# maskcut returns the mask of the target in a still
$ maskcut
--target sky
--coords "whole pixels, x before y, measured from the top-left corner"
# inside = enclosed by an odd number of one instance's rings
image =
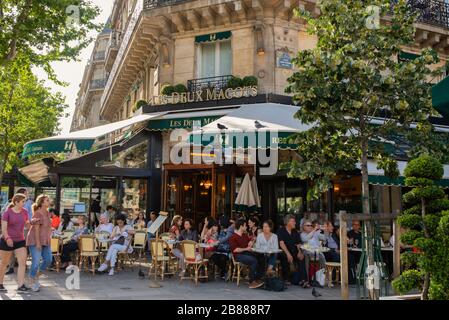
[[[79,57],[80,61],[72,62],[63,62],[53,63],[52,65],[59,80],[69,83],[68,87],[61,87],[48,80],[45,74],[42,70],[37,70],[37,76],[42,79],[46,80],[46,85],[54,92],[61,92],[66,98],[66,104],[70,106],[65,112],[70,114],[69,117],[60,119],[60,124],[61,134],[67,133],[69,132],[78,92],[80,83],[81,83],[85,67],[92,53],[94,42],[92,42],[87,48],[82,51]],[[91,2],[98,6],[101,10],[101,12],[95,22],[105,23],[111,13],[114,1],[115,0],[91,0]],[[91,36],[96,36],[97,32],[93,32]]]

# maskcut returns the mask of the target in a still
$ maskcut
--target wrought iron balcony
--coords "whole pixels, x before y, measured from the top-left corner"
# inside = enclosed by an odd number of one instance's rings
[[[89,90],[96,90],[103,89],[105,87],[107,80],[106,78],[102,78],[104,79],[99,79],[91,80],[89,88]]]
[[[437,26],[447,28],[449,28],[449,4],[441,0],[408,0],[408,5],[412,11],[418,13],[417,21],[423,23]],[[392,0],[393,6],[399,1],[395,0]]]
[[[228,81],[234,76],[230,75],[224,75],[226,76],[211,77],[203,78],[188,80],[187,83],[187,88],[189,92],[195,92],[208,88],[214,88],[218,90],[222,89],[227,87]]]

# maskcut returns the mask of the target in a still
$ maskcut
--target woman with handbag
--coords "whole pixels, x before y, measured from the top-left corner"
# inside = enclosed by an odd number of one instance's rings
[[[114,276],[114,270],[117,260],[117,256],[119,252],[124,252],[128,249],[128,253],[132,253],[133,249],[129,244],[131,240],[130,236],[136,232],[132,226],[126,224],[126,215],[119,215],[116,220],[117,226],[115,226],[111,235],[111,239],[114,241],[110,247],[107,253],[106,258],[104,263],[99,267],[98,272],[105,272],[110,264],[109,276]]]

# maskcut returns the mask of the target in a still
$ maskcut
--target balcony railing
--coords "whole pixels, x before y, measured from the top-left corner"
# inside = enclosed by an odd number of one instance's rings
[[[107,80],[106,78],[102,78],[104,79],[99,79],[91,80],[89,88],[90,90],[94,90],[103,89],[105,87]]]
[[[227,87],[228,81],[234,76],[230,75],[226,75],[222,76],[212,77],[203,78],[188,80],[187,83],[187,88],[189,92],[195,92],[208,88],[214,88],[218,90],[222,89]]]
[[[437,26],[447,28],[449,28],[449,4],[441,0],[408,0],[408,5],[412,11],[418,13],[417,21],[423,23]],[[397,0],[392,0],[393,5],[397,3]]]

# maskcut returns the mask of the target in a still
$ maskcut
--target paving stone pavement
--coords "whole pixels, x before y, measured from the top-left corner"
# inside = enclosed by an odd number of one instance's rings
[[[250,289],[243,283],[238,288],[235,282],[226,282],[218,280],[201,283],[196,287],[192,281],[184,280],[181,284],[178,279],[164,279],[161,288],[150,288],[148,276],[144,280],[138,278],[138,268],[117,272],[113,277],[106,274],[96,275],[81,272],[79,290],[68,290],[65,285],[68,275],[63,270],[59,273],[53,271],[48,273],[40,281],[42,290],[38,293],[17,294],[15,276],[5,276],[4,284],[8,291],[7,293],[0,293],[0,300],[206,300],[311,300],[336,300],[341,299],[339,286],[332,288],[321,288],[317,290],[323,295],[317,298],[312,296],[312,289],[304,289],[297,286],[290,286],[285,292],[272,292],[261,289]],[[350,298],[355,299],[356,292],[355,287],[350,286]],[[141,269],[146,272],[146,268]]]

